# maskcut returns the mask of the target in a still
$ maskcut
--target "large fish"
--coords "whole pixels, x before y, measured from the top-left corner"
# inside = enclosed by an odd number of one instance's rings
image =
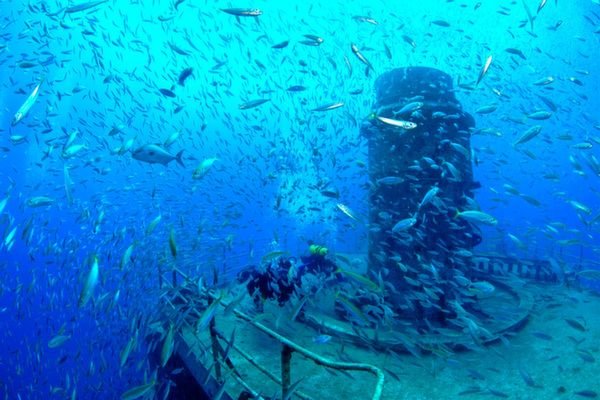
[[[183,150],[182,150],[175,155],[171,154],[159,145],[153,144],[146,144],[133,151],[132,156],[134,159],[152,164],[157,163],[161,164],[166,165],[173,160],[175,160],[182,166],[184,166],[182,158]]]

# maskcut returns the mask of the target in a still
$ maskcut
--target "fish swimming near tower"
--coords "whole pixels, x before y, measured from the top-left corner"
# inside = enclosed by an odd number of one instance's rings
[[[173,155],[167,151],[159,145],[155,144],[147,144],[138,148],[132,152],[132,157],[137,160],[152,164],[158,163],[166,166],[168,164],[175,159],[181,166],[184,166],[183,160],[182,158],[183,150],[179,151],[176,155]]]

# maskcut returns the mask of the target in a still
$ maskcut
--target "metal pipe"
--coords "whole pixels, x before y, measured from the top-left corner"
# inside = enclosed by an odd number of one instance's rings
[[[276,376],[257,362],[250,355],[236,345],[236,344],[232,344],[232,348],[252,365],[268,377],[274,382],[280,385],[282,384],[281,380]],[[311,400],[311,397],[299,391],[295,391],[294,394],[302,399],[307,400]]]
[[[372,396],[372,400],[380,400],[385,379],[384,375],[381,369],[373,365],[362,363],[349,363],[332,361],[308,350],[275,332],[269,328],[257,322],[253,321],[251,317],[235,309],[232,311],[239,318],[246,321],[255,327],[281,343],[288,346],[293,350],[312,360],[316,364],[335,369],[346,370],[356,370],[369,372],[377,377],[377,381],[375,389]],[[221,301],[221,306],[228,306],[225,302]]]
[[[249,316],[234,308],[233,313],[239,318],[245,321],[282,344],[282,378],[284,378],[284,369],[288,368],[287,377],[287,384],[283,379],[281,380],[258,363],[249,355],[233,343],[232,348],[234,349],[251,364],[270,378],[275,382],[282,385],[282,393],[285,395],[290,386],[291,378],[291,354],[294,350],[319,365],[333,369],[344,370],[352,370],[368,372],[376,376],[377,382],[371,400],[379,400],[381,397],[385,378],[382,370],[376,366],[364,363],[355,363],[339,362],[333,361],[312,352],[284,337],[267,327],[255,321]],[[214,317],[209,325],[212,344],[213,360],[215,364],[217,379],[221,379],[221,364],[218,356],[219,352],[218,339],[219,334],[216,328]],[[294,394],[303,399],[310,399],[310,397],[296,390]],[[228,306],[228,302],[220,301],[220,305],[224,307]],[[211,294],[208,295],[214,300],[215,296]],[[175,308],[173,304],[169,302],[172,307]]]

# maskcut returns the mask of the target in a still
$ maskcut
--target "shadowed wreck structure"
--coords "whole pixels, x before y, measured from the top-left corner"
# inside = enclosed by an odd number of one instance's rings
[[[437,312],[442,320],[446,316],[439,312],[453,296],[448,289],[434,297],[408,299],[405,291],[425,293],[427,288],[423,283],[423,274],[438,282],[451,278],[456,269],[465,270],[471,250],[481,240],[476,228],[465,221],[455,218],[457,210],[473,209],[473,190],[478,186],[473,180],[470,140],[471,130],[475,126],[473,117],[464,111],[454,94],[451,76],[436,69],[423,67],[396,68],[381,75],[375,83],[376,97],[373,116],[363,124],[362,132],[368,139],[369,161],[369,178],[374,184],[369,197],[369,268],[375,276],[379,274],[394,285],[399,292],[392,293],[392,302],[402,311],[399,316],[419,319]]]

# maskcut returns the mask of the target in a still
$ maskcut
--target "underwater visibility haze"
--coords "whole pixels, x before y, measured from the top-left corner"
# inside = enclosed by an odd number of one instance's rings
[[[183,399],[187,398],[420,399],[490,398],[537,399],[597,398],[599,392],[600,203],[600,4],[589,0],[260,1],[127,0],[75,1],[0,1],[0,399]],[[213,388],[192,397],[189,355],[209,370],[201,383]],[[256,363],[278,379],[253,376]],[[294,342],[288,345],[267,332],[265,327]],[[291,358],[291,382],[283,366],[286,355]],[[315,353],[329,362],[312,362]]]

